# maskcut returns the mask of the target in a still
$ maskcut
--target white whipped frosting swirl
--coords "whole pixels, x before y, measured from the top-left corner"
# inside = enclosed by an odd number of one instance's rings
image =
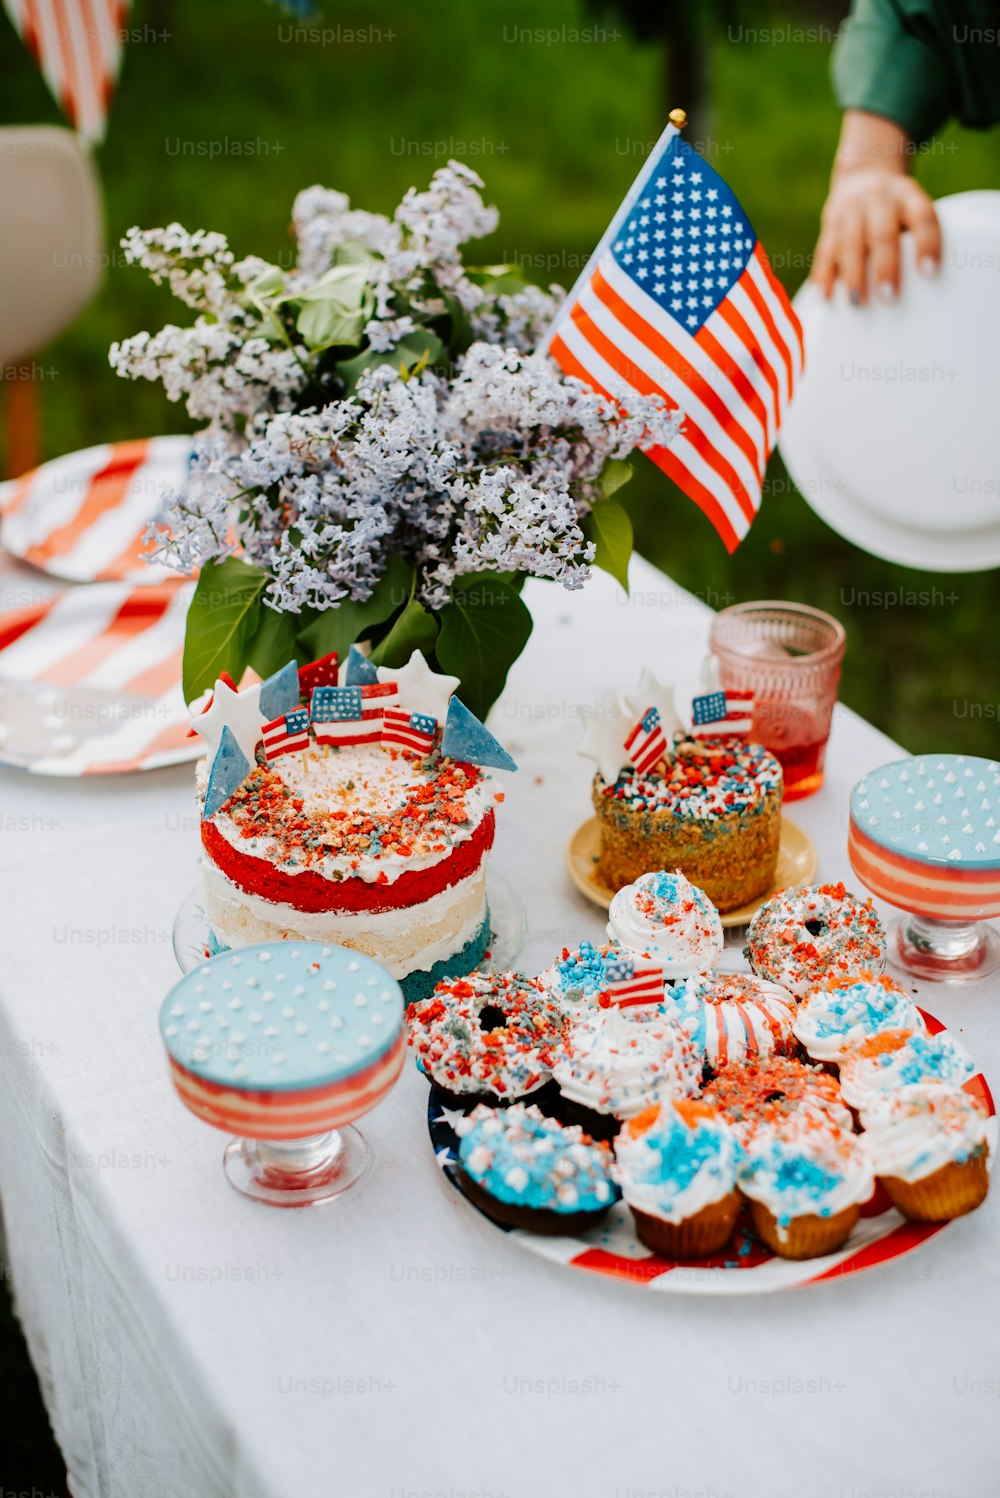
[[[975,1065],[965,1048],[946,1032],[933,1035],[921,1032],[908,1033],[899,1031],[872,1038],[847,1057],[841,1064],[839,1080],[842,1094],[848,1104],[859,1112],[884,1102],[904,1086],[937,1082],[961,1086],[975,1074]]]
[[[814,1060],[825,1062],[838,1062],[870,1036],[882,1031],[899,1029],[926,1030],[925,1023],[917,1007],[905,991],[888,976],[876,977],[868,974],[814,991],[799,1007],[793,1028],[795,1036]]]
[[[683,1030],[659,1008],[623,1010],[613,1008],[584,1011],[571,1025],[550,1067],[564,1097],[599,1112],[621,1118],[633,1117],[662,1098],[695,1095],[700,1088],[703,1068],[701,1055]]]
[[[703,890],[693,885],[679,872],[656,871],[646,873],[616,893],[611,902],[607,934],[612,942],[633,952],[648,955],[662,965],[665,978],[684,977],[713,970],[722,955],[724,939],[719,913]]]
[[[961,1087],[943,1083],[919,1083],[905,1086],[893,1095],[863,1112],[862,1119],[876,1174],[914,1182],[925,1178],[948,1164],[965,1162],[988,1145],[989,1117],[981,1104]]]

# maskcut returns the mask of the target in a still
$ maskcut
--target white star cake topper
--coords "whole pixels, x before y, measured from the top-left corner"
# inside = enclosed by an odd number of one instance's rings
[[[215,685],[211,707],[191,719],[191,727],[201,735],[208,745],[210,760],[218,749],[224,726],[228,726],[242,751],[253,766],[257,744],[261,741],[261,729],[265,720],[260,711],[259,702],[262,682],[236,690],[220,678]]]
[[[617,694],[608,689],[585,719],[585,732],[577,752],[595,763],[607,784],[614,784],[622,770],[629,761],[623,744],[634,724],[629,716],[623,711]]]
[[[460,684],[460,678],[432,671],[421,651],[415,650],[405,666],[395,669],[379,666],[377,670],[379,682],[394,682],[398,689],[400,709],[412,713],[420,713],[436,718],[439,725],[443,727],[447,716],[448,704],[453,692]]]

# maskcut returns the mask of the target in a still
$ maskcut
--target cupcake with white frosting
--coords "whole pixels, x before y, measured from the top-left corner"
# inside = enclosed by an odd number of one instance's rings
[[[862,1120],[875,1171],[892,1204],[908,1219],[920,1221],[945,1221],[972,1211],[982,1203],[988,1193],[988,1115],[982,1103],[959,1086],[946,1083],[920,1083],[903,1086],[894,1095],[863,1111]]]
[[[755,1230],[771,1250],[783,1258],[802,1259],[833,1253],[843,1246],[858,1220],[861,1206],[871,1197],[874,1187],[874,1174],[866,1140],[848,1132],[832,1131],[824,1120],[806,1113],[801,1115],[801,1127],[796,1128],[790,1119],[781,1130],[761,1129],[750,1142],[747,1159],[740,1173],[740,1188],[750,1200]]]
[[[904,989],[888,976],[876,977],[869,973],[863,973],[854,978],[835,980],[816,990],[799,1006],[793,1027],[795,1036],[813,1060],[836,1065],[866,1039],[883,1031],[905,1028],[923,1032],[926,1025],[917,1007]]]
[[[844,1059],[840,1068],[840,1086],[845,1102],[859,1113],[889,1101],[900,1088],[920,1083],[940,1082],[961,1087],[974,1075],[975,1066],[967,1051],[946,1032],[932,1035],[926,1032],[899,1029],[881,1032],[867,1039]]]
[[[655,1252],[669,1258],[699,1258],[719,1252],[732,1234],[740,1209],[740,1197],[735,1185],[742,1152],[734,1131],[709,1105],[694,1099],[669,1100],[627,1122],[615,1141],[615,1174],[634,1219],[638,1238]]]
[[[703,1074],[702,1054],[679,1025],[659,1007],[620,1008],[613,1006],[589,1010],[570,1023],[553,1057],[551,1070],[562,1097],[562,1110],[569,1121],[580,1124],[594,1138],[611,1139],[618,1131],[618,1121],[634,1117],[665,1098],[692,1096],[700,1090]]]
[[[679,872],[658,871],[643,874],[633,883],[625,886],[616,893],[611,902],[607,932],[612,943],[631,952],[646,955],[662,967],[666,981],[712,971],[717,966],[723,952],[724,938],[719,913],[703,890],[692,884]]]
[[[599,946],[585,939],[575,948],[563,948],[559,958],[539,975],[536,984],[567,1013],[574,1014],[581,1010],[596,1006],[609,985],[608,966],[621,960],[626,953],[612,942]]]

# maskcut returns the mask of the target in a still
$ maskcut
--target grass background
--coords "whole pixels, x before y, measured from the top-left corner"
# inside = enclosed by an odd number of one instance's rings
[[[656,47],[634,44],[610,16],[600,21],[577,0],[373,0],[365,4],[322,0],[322,14],[304,26],[263,0],[137,0],[120,88],[98,161],[106,196],[109,262],[101,292],[73,328],[41,354],[44,450],[47,457],[99,441],[189,429],[184,410],[168,404],[157,386],[123,383],[107,367],[107,347],[115,338],[186,317],[186,310],[118,259],[114,246],[128,226],[180,222],[225,231],[236,250],[288,261],[290,204],[297,189],[314,181],[341,188],[360,206],[391,211],[409,184],[425,184],[436,163],[454,154],[476,166],[501,214],[500,229],[472,252],[477,261],[520,261],[538,281],[572,283],[663,125],[662,59]],[[874,560],[837,536],[813,515],[775,458],[761,516],[735,557],[729,558],[701,513],[647,463],[624,493],[643,553],[714,606],[753,597],[784,597],[814,603],[840,616],[850,635],[842,692],[846,701],[909,748],[995,753],[995,721],[982,710],[1000,701],[995,641],[995,574],[927,575]],[[830,34],[839,13],[836,4],[795,21],[809,29],[769,44],[735,29],[715,46],[715,119],[703,148],[740,197],[781,278],[794,290],[807,271],[839,123],[828,80]],[[917,168],[932,195],[998,184],[1000,139],[949,128]],[[4,16],[0,16],[0,123],[60,122],[58,111]],[[23,1419],[10,1421],[20,1472],[0,1473],[5,1487],[29,1479],[48,1490],[59,1467],[40,1413],[24,1398]],[[31,1375],[1,1324],[7,1410],[18,1409]],[[867,599],[903,593],[914,600],[879,607]],[[600,28],[590,42],[572,38],[580,25]],[[556,28],[558,41],[536,40],[537,28]]]

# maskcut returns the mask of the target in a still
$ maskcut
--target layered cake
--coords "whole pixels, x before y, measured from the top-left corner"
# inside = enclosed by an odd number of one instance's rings
[[[495,810],[504,794],[478,759],[513,766],[498,745],[450,693],[453,679],[436,676],[416,657],[394,676],[349,661],[342,685],[335,661],[299,670],[293,665],[263,685],[230,694],[221,682],[209,710],[193,724],[211,741],[219,698],[226,718],[212,762],[202,761],[198,772],[205,910],[216,950],[278,940],[305,939],[350,947],[378,959],[400,983],[409,1002],[430,992],[438,980],[468,973],[483,959],[490,938],[485,870],[495,831]],[[239,703],[248,693],[261,695],[256,728],[251,701]]]
[[[593,781],[592,798],[600,825],[599,871],[606,885],[617,890],[650,871],[676,870],[705,892],[720,912],[735,910],[773,887],[780,841],[783,772],[777,759],[761,746],[734,738],[709,745],[678,734],[653,769],[642,771],[630,764],[622,766],[614,779],[606,779],[599,769]]]

